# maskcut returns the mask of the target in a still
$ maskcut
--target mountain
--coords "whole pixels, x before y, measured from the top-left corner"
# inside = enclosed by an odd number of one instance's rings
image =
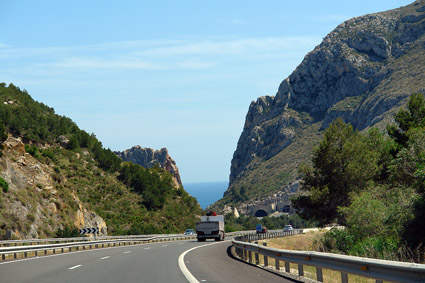
[[[138,145],[126,150],[121,152],[116,150],[115,154],[116,154],[125,161],[134,162],[132,163],[138,164],[146,168],[151,168],[157,165],[168,172],[173,175],[173,181],[176,187],[181,187],[183,186],[179,172],[178,168],[175,161],[169,156],[167,148],[163,148],[159,150],[154,150],[150,148],[144,148]]]
[[[159,167],[145,168],[135,164],[124,162],[109,149],[104,148],[94,134],[89,134],[80,128],[69,118],[56,114],[52,108],[33,100],[27,92],[12,84],[0,83],[0,239],[11,238],[39,238],[78,235],[78,228],[101,227],[101,234],[123,235],[128,234],[143,234],[183,232],[186,228],[194,226],[196,220],[202,211],[196,199],[190,196],[181,186],[177,186],[173,183],[171,174]]]
[[[324,130],[335,118],[339,117],[360,131],[373,127],[384,129],[387,124],[393,121],[394,113],[407,102],[407,98],[413,93],[425,91],[425,1],[421,0],[404,7],[384,12],[353,18],[339,25],[324,38],[322,42],[309,53],[289,77],[282,81],[275,96],[263,96],[252,102],[247,113],[244,127],[231,162],[230,184],[222,199],[213,205],[212,209],[230,211],[232,206],[237,207],[241,213],[254,215],[260,207],[268,214],[290,205],[290,197],[296,194],[298,188],[297,169],[300,164],[309,160],[313,148],[321,138]]]

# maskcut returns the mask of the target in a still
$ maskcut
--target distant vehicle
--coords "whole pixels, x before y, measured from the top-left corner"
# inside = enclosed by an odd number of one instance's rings
[[[225,237],[224,224],[224,215],[217,215],[214,211],[206,216],[201,216],[201,221],[196,223],[196,227],[197,239],[199,243],[208,239],[215,239],[215,241],[223,241]]]
[[[192,229],[185,229],[187,230],[183,233],[186,235],[194,235],[195,233],[196,232]]]
[[[267,231],[266,227],[262,226],[261,224],[257,224],[256,227],[256,232],[257,234],[262,233],[267,233]]]
[[[285,225],[283,229],[284,232],[294,231],[293,227],[291,226],[293,225]]]

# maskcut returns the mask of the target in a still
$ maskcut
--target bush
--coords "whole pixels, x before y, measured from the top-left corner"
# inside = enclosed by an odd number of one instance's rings
[[[40,151],[38,147],[36,146],[26,144],[25,147],[25,151],[30,154],[34,157],[36,158],[39,157],[40,153]]]
[[[365,257],[376,258],[388,260],[399,260],[398,251],[399,247],[399,243],[395,240],[390,238],[378,237],[369,237],[371,238],[366,238],[362,241],[357,243],[349,250],[348,254],[356,256]]]
[[[355,237],[347,230],[345,228],[344,230],[340,229],[333,229],[328,232],[325,235],[322,241],[323,247],[325,252],[334,252],[348,254],[354,245],[356,241]]]
[[[0,177],[0,186],[5,194],[6,193],[7,193],[9,189],[9,184],[4,179]]]
[[[58,229],[56,233],[56,237],[59,238],[63,238],[76,237],[80,236],[79,229],[77,228],[66,225],[64,228],[65,229]]]

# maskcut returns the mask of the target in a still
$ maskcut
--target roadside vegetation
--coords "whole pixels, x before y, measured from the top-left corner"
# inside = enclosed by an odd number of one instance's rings
[[[261,224],[269,230],[276,230],[283,229],[284,226],[290,224],[294,229],[311,227],[315,227],[316,223],[313,221],[305,220],[300,217],[296,214],[288,215],[284,214],[280,216],[276,217],[271,217],[267,216],[260,219],[260,218],[249,216],[241,216],[237,218],[232,214],[230,213],[225,215],[225,228],[226,232],[242,231],[251,230],[255,230],[257,224]]]
[[[342,230],[332,230],[325,235],[322,241],[322,250],[358,256],[404,261],[424,262],[425,252],[425,102],[423,94],[412,94],[406,109],[401,109],[395,116],[395,124],[388,125],[385,133],[372,128],[365,135],[353,129],[350,124],[346,124],[340,119],[335,120],[325,131],[324,136],[319,145],[314,149],[310,165],[302,165],[299,171],[302,178],[301,193],[293,199],[293,204],[303,219],[317,222],[322,226],[329,223],[337,223],[347,227]]]
[[[0,177],[0,205],[2,212],[0,219],[0,237],[7,230],[15,230],[27,233],[34,220],[45,219],[39,224],[38,234],[42,236],[63,236],[76,234],[74,216],[79,208],[72,194],[76,194],[84,207],[95,212],[105,220],[109,234],[134,234],[180,232],[193,227],[197,218],[202,212],[198,202],[182,188],[174,188],[170,174],[158,166],[150,169],[123,161],[110,150],[104,147],[94,134],[90,134],[81,129],[69,118],[55,114],[53,109],[41,103],[34,101],[28,93],[11,84],[0,83],[0,158],[5,151],[2,145],[9,135],[20,137],[25,145],[25,151],[42,164],[48,165],[52,170],[51,177],[58,195],[54,195],[41,184],[20,187],[12,191],[9,184]],[[18,201],[31,209],[27,220],[23,221],[17,219],[15,212],[3,211],[6,203]],[[47,201],[55,203],[58,213],[53,213],[41,205]],[[10,159],[16,162],[17,157],[9,155]],[[52,231],[51,227],[60,227]],[[38,213],[41,217],[34,217]]]

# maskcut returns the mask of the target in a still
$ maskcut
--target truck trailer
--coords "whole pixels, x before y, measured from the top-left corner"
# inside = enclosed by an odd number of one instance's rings
[[[196,223],[196,228],[197,238],[198,242],[204,241],[207,239],[215,239],[215,241],[222,241],[225,239],[224,222],[224,215],[218,215],[216,216],[201,216],[201,221]]]

